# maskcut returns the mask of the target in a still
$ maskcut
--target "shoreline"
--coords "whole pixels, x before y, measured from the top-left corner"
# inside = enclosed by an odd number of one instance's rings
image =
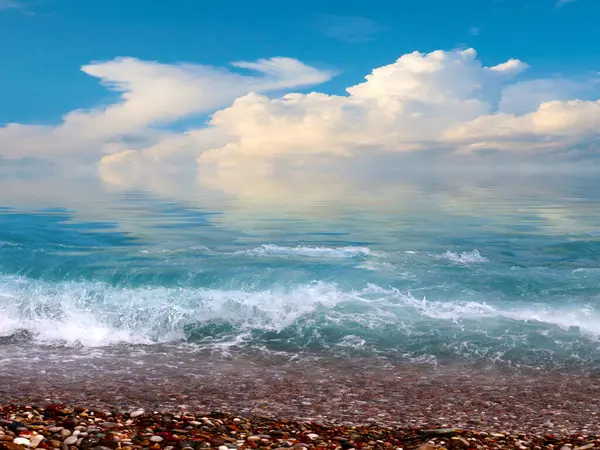
[[[264,359],[239,355],[234,358],[204,354],[176,353],[165,351],[143,354],[101,354],[93,352],[84,357],[73,349],[59,349],[54,352],[27,355],[31,362],[0,360],[0,404],[43,405],[54,404],[81,405],[89,409],[127,412],[138,408],[174,413],[189,411],[208,413],[215,411],[248,417],[259,416],[286,420],[355,425],[366,424],[404,428],[442,428],[455,427],[486,432],[535,433],[559,432],[563,434],[600,434],[600,412],[596,406],[600,396],[600,376],[594,373],[561,373],[530,370],[508,370],[488,365],[452,365],[435,367],[415,364],[397,364],[375,359],[351,359],[290,361],[283,358]]]

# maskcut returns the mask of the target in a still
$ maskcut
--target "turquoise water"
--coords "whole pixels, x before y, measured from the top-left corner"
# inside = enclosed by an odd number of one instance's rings
[[[108,190],[97,196],[77,197],[73,189],[54,197],[37,188],[35,197],[14,195],[4,190],[0,212],[0,353],[14,345],[99,348],[172,343],[193,352],[207,347],[223,352],[237,351],[284,352],[290,355],[382,356],[409,361],[496,361],[536,367],[596,367],[600,362],[600,200],[594,176],[541,176],[481,178],[469,183],[462,179],[424,183],[387,181],[357,187],[284,185],[272,184],[252,190],[250,185],[230,190],[204,189],[170,197],[150,190],[127,188]]]

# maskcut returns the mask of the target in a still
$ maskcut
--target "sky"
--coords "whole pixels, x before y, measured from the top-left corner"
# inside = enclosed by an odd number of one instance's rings
[[[521,0],[319,1],[285,2],[110,0],[0,0],[0,153],[4,174],[25,166],[86,167],[108,185],[135,187],[136,179],[142,184],[150,174],[171,174],[194,167],[202,181],[204,171],[216,170],[224,180],[236,179],[236,172],[265,178],[281,165],[312,171],[315,162],[336,166],[347,161],[390,164],[390,154],[402,161],[417,160],[433,166],[470,162],[489,167],[501,160],[524,163],[595,161],[600,145],[600,26],[600,2],[596,0]]]

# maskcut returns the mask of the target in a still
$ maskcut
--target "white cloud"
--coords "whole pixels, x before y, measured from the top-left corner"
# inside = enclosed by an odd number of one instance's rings
[[[513,79],[529,66],[515,59],[487,68],[480,63],[473,49],[449,52],[437,51],[429,54],[413,53],[402,56],[395,63],[375,69],[364,82],[348,88],[348,96],[332,96],[318,93],[286,95],[280,98],[271,99],[263,95],[251,94],[236,100],[232,106],[214,114],[209,125],[234,138],[223,146],[201,153],[199,164],[218,164],[221,168],[250,167],[268,168],[272,162],[285,158],[296,162],[313,155],[353,156],[366,152],[409,152],[440,148],[467,151],[489,148],[491,140],[504,130],[502,136],[508,143],[499,143],[497,149],[530,148],[530,134],[538,136],[540,146],[553,150],[559,145],[572,142],[561,138],[558,128],[575,136],[583,136],[584,127],[580,127],[579,110],[590,105],[584,101],[565,112],[574,118],[562,126],[559,119],[545,118],[546,126],[531,121],[527,115],[515,116],[508,113],[520,108],[524,114],[542,107],[550,117],[557,109],[548,110],[543,102],[559,100],[575,89],[576,84],[550,80],[538,80],[514,83]],[[525,89],[531,94],[521,105],[516,100]],[[548,137],[556,138],[555,142],[546,142]]]
[[[125,58],[84,66],[84,72],[99,79],[110,89],[120,93],[120,100],[114,104],[89,110],[76,110],[66,115],[62,123],[54,127],[12,124],[0,129],[0,158],[38,157],[58,161],[80,154],[98,163],[102,179],[113,186],[130,187],[150,174],[171,173],[214,167],[226,179],[236,178],[233,171],[243,172],[246,179],[274,174],[277,166],[297,166],[307,171],[312,161],[334,164],[342,159],[375,160],[374,155],[423,155],[431,163],[441,155],[486,154],[493,151],[519,155],[577,154],[578,158],[595,154],[599,148],[600,117],[596,78],[573,80],[561,78],[520,80],[519,76],[529,67],[515,58],[492,66],[483,66],[473,49],[406,54],[391,64],[374,69],[363,82],[347,88],[347,95],[330,95],[318,92],[265,95],[327,81],[333,74],[307,66],[296,60],[283,58],[234,63],[235,71],[206,66],[185,64],[170,65]],[[209,123],[181,132],[169,131],[169,123],[211,113]],[[260,74],[243,74],[246,69]]]
[[[125,150],[124,139],[146,143],[163,139],[170,134],[153,127],[171,123],[180,119],[212,111],[231,102],[235,98],[248,92],[261,92],[293,88],[327,81],[333,74],[303,64],[296,60],[288,58],[265,59],[254,62],[238,62],[233,65],[238,68],[257,72],[262,75],[247,75],[209,66],[186,64],[169,65],[129,58],[118,58],[110,61],[91,64],[81,68],[85,73],[99,79],[108,88],[121,94],[120,101],[112,105],[88,110],[77,110],[67,114],[60,125],[53,127],[12,124],[0,129],[1,156],[15,158],[26,156],[87,155],[97,156],[97,152],[110,152]]]

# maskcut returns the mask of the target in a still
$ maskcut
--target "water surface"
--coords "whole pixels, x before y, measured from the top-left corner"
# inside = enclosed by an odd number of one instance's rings
[[[166,344],[192,354],[210,349],[220,353],[255,352],[278,354],[291,359],[306,357],[378,357],[407,362],[495,362],[522,367],[563,368],[596,368],[600,360],[600,241],[600,200],[595,176],[541,175],[452,177],[429,176],[417,181],[401,174],[374,182],[306,182],[295,180],[201,183],[168,193],[135,188],[103,189],[82,197],[78,189],[65,189],[63,197],[37,187],[37,196],[3,194],[0,215],[0,362],[15,364],[18,358],[15,348],[44,352],[57,347],[99,354],[112,348],[143,348],[145,352]],[[19,180],[21,192],[26,181]]]

